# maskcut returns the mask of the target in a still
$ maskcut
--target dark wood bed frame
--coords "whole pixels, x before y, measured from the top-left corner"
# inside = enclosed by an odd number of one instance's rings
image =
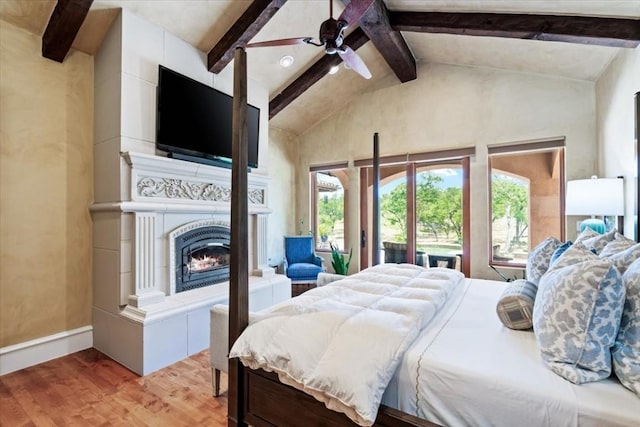
[[[279,382],[276,375],[262,370],[252,370],[244,367],[237,358],[229,359],[228,384],[228,426],[276,426],[280,427],[343,426],[351,426],[356,425],[343,414],[330,410],[323,404],[305,393]],[[233,344],[248,324],[248,251],[246,243],[248,239],[247,165],[247,130],[246,121],[247,99],[246,52],[241,48],[236,48],[234,60],[234,80],[233,149],[232,173],[230,293],[229,347]],[[380,409],[374,426],[382,427],[433,427],[437,425],[383,405]],[[640,113],[640,94],[636,94],[636,136]],[[638,165],[638,172],[640,173],[640,138],[636,137]],[[378,149],[374,148],[374,157],[378,156]],[[636,181],[636,191],[640,192]],[[378,162],[374,158],[374,166]],[[636,210],[639,203],[637,199]]]

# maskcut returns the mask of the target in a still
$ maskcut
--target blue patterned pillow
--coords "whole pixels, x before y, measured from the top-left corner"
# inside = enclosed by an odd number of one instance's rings
[[[620,251],[609,256],[605,256],[599,255],[603,258],[606,258],[612,261],[614,265],[619,271],[622,274],[624,274],[628,267],[636,260],[640,257],[640,243],[639,243]]]
[[[561,256],[557,258],[553,264],[549,267],[548,271],[559,268],[561,268],[581,262],[589,260],[595,260],[599,259],[595,253],[589,249],[581,242],[577,242],[567,248]]]
[[[551,258],[555,250],[561,243],[559,240],[553,237],[549,237],[539,244],[529,253],[526,268],[526,276],[529,281],[537,285],[543,274],[548,270]]]
[[[617,232],[615,234],[614,240],[608,242],[601,252],[599,254],[600,257],[610,256],[622,251],[636,244],[635,240],[630,239]]]
[[[584,232],[576,239],[576,242],[580,241],[582,243],[589,249],[594,250],[598,254],[602,251],[609,242],[613,241],[617,232],[614,228],[608,232],[604,234],[597,234],[588,238],[589,234]]]
[[[533,311],[533,328],[543,359],[550,369],[567,380],[577,384],[604,379],[610,375],[612,367],[611,356],[611,349],[618,333],[625,295],[621,275],[609,260],[600,259],[581,244],[577,243],[566,251],[541,279]]]
[[[587,239],[599,236],[601,236],[601,234],[597,232],[592,229],[587,227],[578,235],[575,241],[575,243],[580,242]]]
[[[640,397],[640,258],[631,264],[623,276],[622,279],[626,287],[626,296],[619,333],[612,351],[613,363],[614,370],[623,385],[633,391]]]
[[[563,243],[556,248],[552,255],[550,259],[550,264],[548,265],[552,266],[563,253],[570,247],[571,247],[572,243],[571,241],[566,241],[568,242]]]

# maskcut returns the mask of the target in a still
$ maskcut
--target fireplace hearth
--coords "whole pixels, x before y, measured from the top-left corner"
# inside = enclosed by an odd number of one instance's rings
[[[186,291],[219,283],[229,281],[230,235],[230,228],[222,225],[209,225],[187,231],[174,238],[175,250],[175,293]]]

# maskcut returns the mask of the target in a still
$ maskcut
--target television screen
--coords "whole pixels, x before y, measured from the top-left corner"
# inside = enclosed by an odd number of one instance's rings
[[[206,160],[220,161],[229,163],[232,156],[232,124],[233,98],[227,94],[159,65],[159,78],[157,99],[156,136],[156,145],[158,149],[171,153],[185,156],[187,160],[208,162]],[[259,109],[248,104],[247,113],[248,135],[248,165],[255,168],[258,164]]]

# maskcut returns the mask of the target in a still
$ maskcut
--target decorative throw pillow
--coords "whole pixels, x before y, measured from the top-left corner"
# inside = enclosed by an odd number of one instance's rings
[[[576,242],[564,251],[563,256],[558,257],[553,264],[549,267],[548,271],[560,268],[586,261],[599,259],[597,255],[590,250],[581,242]]]
[[[582,243],[589,249],[594,250],[596,254],[599,254],[609,242],[613,241],[615,236],[617,232],[614,228],[608,232],[604,234],[596,234],[596,236],[588,237],[580,239],[583,234],[588,235],[583,232],[576,240]]]
[[[599,258],[592,254],[596,258],[566,265],[569,260],[588,256],[589,252],[580,244],[574,244],[549,270],[540,280],[538,294],[533,309],[533,327],[543,360],[553,372],[576,384],[604,379],[610,375],[612,367],[611,356],[611,349],[615,342],[619,327],[625,293],[620,273],[609,260]]]
[[[613,240],[607,243],[603,250],[599,254],[600,257],[610,256],[614,254],[624,250],[636,244],[634,240],[628,238],[621,234],[616,232]]]
[[[534,303],[537,291],[537,286],[531,282],[523,279],[519,279],[509,283],[503,292],[498,301],[496,310],[499,318],[504,325],[509,328],[519,330],[531,328],[533,324],[532,319],[532,315]]]
[[[575,243],[580,242],[587,239],[599,236],[601,236],[601,234],[597,232],[592,229],[587,227],[578,235],[575,241]]]
[[[601,254],[601,258],[605,258],[611,260],[620,273],[624,274],[630,265],[636,260],[640,257],[640,242],[626,249],[608,256],[604,257]]]
[[[568,242],[563,243],[556,248],[552,255],[550,259],[550,264],[548,265],[552,266],[563,253],[570,247],[571,247],[572,243],[571,241],[566,241]]]
[[[528,280],[537,285],[543,274],[548,270],[551,257],[556,249],[561,243],[559,240],[554,237],[549,237],[539,244],[529,253],[526,266],[526,276]]]
[[[612,351],[613,363],[614,371],[622,384],[634,392],[640,397],[640,258],[631,264],[623,276],[622,279],[626,287],[626,297],[620,327],[616,341]]]

